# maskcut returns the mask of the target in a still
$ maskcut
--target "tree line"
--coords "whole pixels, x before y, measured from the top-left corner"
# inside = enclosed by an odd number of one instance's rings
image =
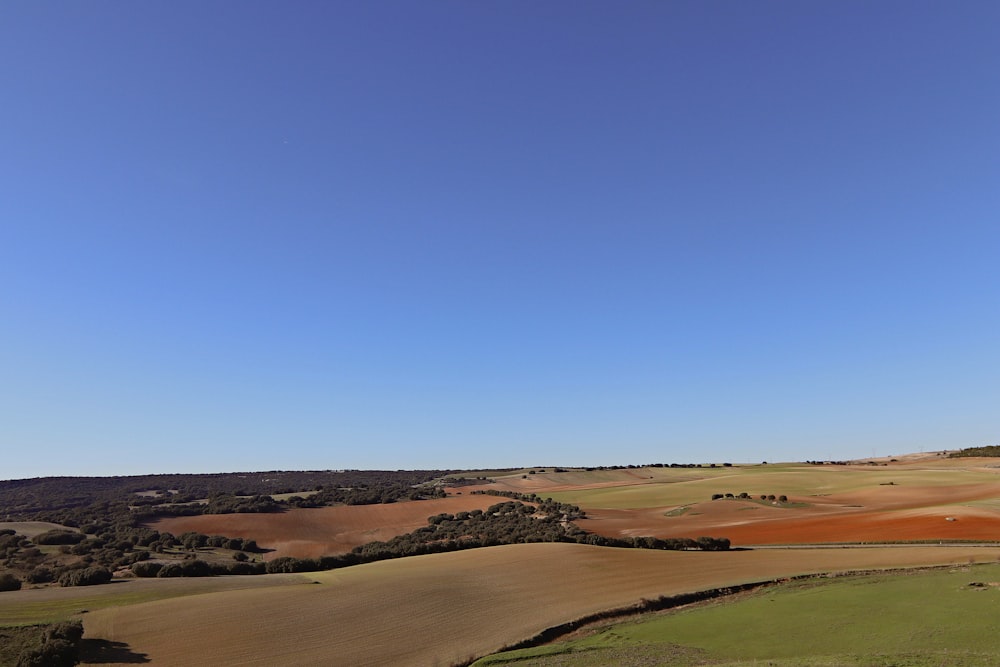
[[[711,495],[711,500],[728,499],[753,500],[754,496],[746,492],[742,492],[737,495],[728,492],[726,493],[716,493]],[[784,503],[788,502],[788,497],[784,494],[777,496],[773,494],[762,494],[758,496],[759,501],[778,502]]]

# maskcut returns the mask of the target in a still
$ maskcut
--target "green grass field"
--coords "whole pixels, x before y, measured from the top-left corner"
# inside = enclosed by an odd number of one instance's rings
[[[550,667],[561,665],[751,665],[818,667],[836,665],[874,667],[984,666],[997,664],[1000,653],[1000,565],[979,565],[924,572],[795,581],[729,599],[722,599],[681,610],[651,615],[639,621],[607,626],[579,640],[489,656],[474,664]]]

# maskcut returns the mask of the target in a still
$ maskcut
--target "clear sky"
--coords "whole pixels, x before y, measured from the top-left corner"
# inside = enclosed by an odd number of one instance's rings
[[[4,2],[0,12],[0,477],[329,468],[425,468],[830,459],[996,444],[1000,425],[1000,2],[941,1],[385,2],[187,2]]]

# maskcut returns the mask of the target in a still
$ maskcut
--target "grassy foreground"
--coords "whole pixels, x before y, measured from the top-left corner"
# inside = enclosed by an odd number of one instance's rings
[[[566,665],[752,665],[815,667],[839,666],[890,667],[965,667],[997,665],[1000,644],[1000,565],[990,564],[920,572],[794,581],[724,600],[653,615],[639,621],[605,627],[579,640],[496,654],[477,661],[479,667],[499,665],[551,667]]]

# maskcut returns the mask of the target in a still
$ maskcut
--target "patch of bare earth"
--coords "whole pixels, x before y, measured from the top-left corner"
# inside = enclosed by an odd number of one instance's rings
[[[280,513],[253,513],[206,515],[162,518],[148,524],[151,528],[176,535],[191,531],[205,534],[255,539],[260,547],[274,550],[267,555],[268,559],[283,556],[309,558],[348,552],[355,547],[375,540],[384,541],[426,525],[427,518],[436,514],[483,509],[504,500],[495,496],[464,494],[438,499],[383,504],[293,509]]]

